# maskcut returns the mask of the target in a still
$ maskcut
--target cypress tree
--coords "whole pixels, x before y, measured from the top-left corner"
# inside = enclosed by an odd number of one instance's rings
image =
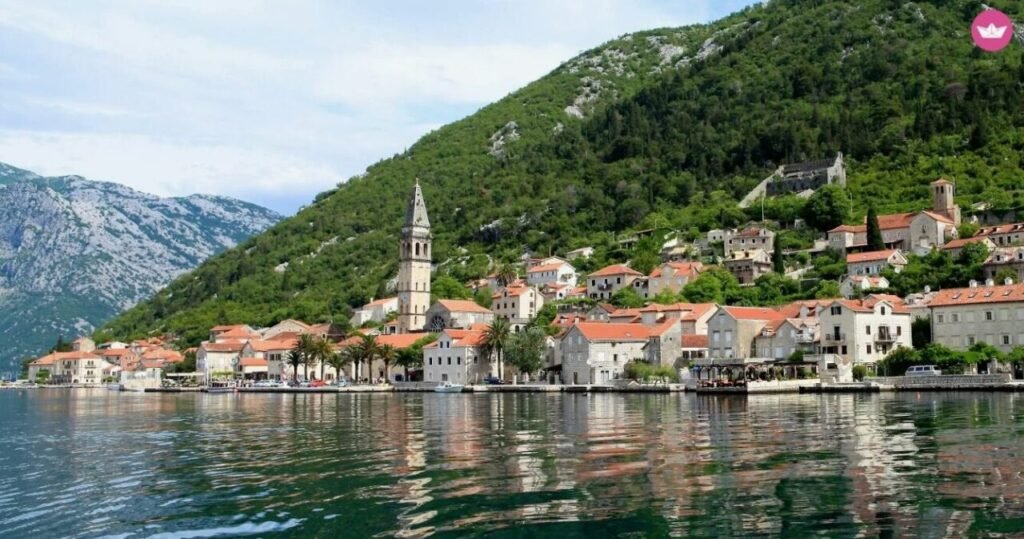
[[[773,271],[781,275],[785,275],[785,268],[783,258],[782,249],[777,246],[772,250],[772,261]]]
[[[867,218],[867,251],[875,251],[884,250],[885,246],[880,227],[877,214],[874,206],[870,206],[868,211]]]

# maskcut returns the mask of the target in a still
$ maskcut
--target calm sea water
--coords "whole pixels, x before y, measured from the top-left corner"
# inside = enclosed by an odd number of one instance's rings
[[[686,395],[396,394],[360,395],[151,395],[90,391],[28,390],[0,392],[0,535],[7,537],[188,537],[239,536],[410,537],[484,535],[504,537],[792,536],[1004,536],[1024,533],[1024,398],[1014,394],[936,394],[720,397]]]

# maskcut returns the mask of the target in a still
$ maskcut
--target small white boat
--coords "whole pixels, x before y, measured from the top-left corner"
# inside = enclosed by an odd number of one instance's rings
[[[106,387],[108,391],[122,391],[122,387],[121,384],[117,383],[107,383]]]
[[[232,393],[236,392],[236,386],[234,382],[213,382],[203,390],[207,393]]]
[[[446,381],[441,384],[435,387],[433,391],[440,393],[462,393],[464,385],[459,384],[453,384],[450,382]]]

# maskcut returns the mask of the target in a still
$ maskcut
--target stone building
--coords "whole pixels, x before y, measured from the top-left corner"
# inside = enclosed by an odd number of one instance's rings
[[[809,190],[816,190],[829,184],[846,185],[846,173],[843,155],[840,151],[835,158],[784,165],[778,169],[774,177],[767,185],[767,193],[772,196],[788,193],[798,193]]]
[[[427,210],[419,183],[417,180],[407,207],[404,224],[401,231],[399,272],[397,284],[398,308],[398,331],[404,333],[423,330],[427,321],[427,311],[430,306],[431,264],[431,254],[432,238]]]

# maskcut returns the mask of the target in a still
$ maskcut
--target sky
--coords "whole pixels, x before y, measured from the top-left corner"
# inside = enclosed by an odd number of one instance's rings
[[[88,1],[0,0],[0,161],[44,175],[78,174],[96,180],[115,181],[162,197],[201,193],[232,196],[290,215],[318,193],[363,172],[371,164],[405,150],[425,133],[469,114],[540,77],[581,52],[631,31],[712,21],[751,3],[744,0],[441,0],[426,1],[252,0],[92,0]]]

